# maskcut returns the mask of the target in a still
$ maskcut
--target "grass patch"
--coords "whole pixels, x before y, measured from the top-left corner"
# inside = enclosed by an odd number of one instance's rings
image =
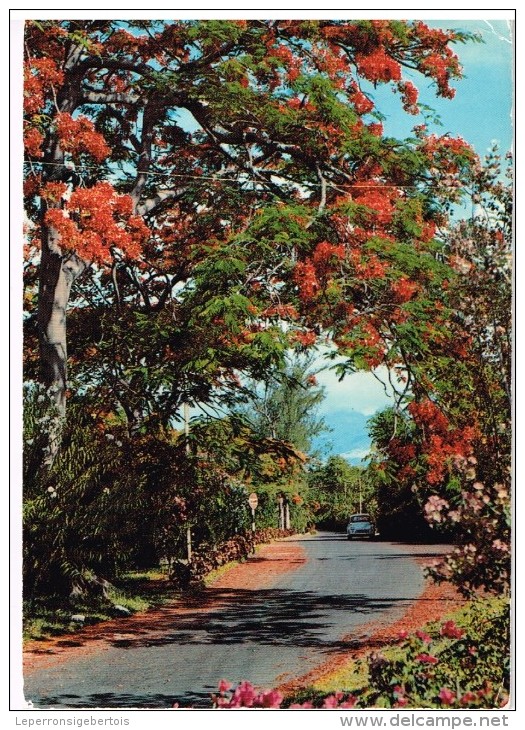
[[[138,613],[167,604],[174,598],[176,592],[166,575],[157,570],[130,572],[123,574],[109,591],[108,598],[98,597],[91,597],[71,603],[67,598],[54,595],[31,601],[25,601],[23,608],[23,642],[34,640],[41,641],[79,630],[83,626],[117,618],[119,614],[114,606],[121,606],[133,613]],[[86,618],[83,623],[72,621],[72,615],[81,615]]]
[[[203,582],[206,588],[210,586],[218,579],[229,572],[233,568],[238,565],[244,561],[235,560],[218,567],[219,568],[214,569],[204,577]]]

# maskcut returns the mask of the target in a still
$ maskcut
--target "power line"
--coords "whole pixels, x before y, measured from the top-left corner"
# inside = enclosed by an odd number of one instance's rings
[[[178,178],[191,180],[195,180],[242,184],[249,182],[257,184],[271,183],[271,180],[262,180],[259,178],[230,178],[202,175],[193,175],[181,173],[165,173],[149,171],[139,171],[136,173],[155,177]],[[418,185],[395,185],[379,184],[375,185],[358,183],[338,183],[333,187],[346,187],[368,189],[418,189]],[[24,165],[32,166],[35,165],[61,167],[69,169],[72,173],[78,170],[98,170],[105,169],[98,166],[80,165],[75,165],[74,167],[67,163],[60,163],[36,161],[24,161]],[[322,183],[310,182],[299,183],[294,181],[287,181],[291,184],[300,185],[305,185],[311,187],[322,187]],[[435,188],[440,188],[453,189],[453,186],[439,185],[430,185]],[[276,173],[272,173],[276,177],[280,176]]]

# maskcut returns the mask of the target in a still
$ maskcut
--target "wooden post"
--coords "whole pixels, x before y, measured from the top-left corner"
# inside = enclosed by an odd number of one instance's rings
[[[189,406],[187,402],[184,402],[183,408],[184,418],[184,428],[186,439],[186,455],[189,456],[190,452],[190,447],[188,439],[189,433]],[[187,559],[189,565],[192,559],[192,544],[191,527],[188,522],[186,532],[187,554]]]

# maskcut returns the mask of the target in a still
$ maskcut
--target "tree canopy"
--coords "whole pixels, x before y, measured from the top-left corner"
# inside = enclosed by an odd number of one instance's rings
[[[71,358],[79,378],[98,384],[105,397],[125,410],[130,420],[159,409],[175,410],[181,399],[205,398],[218,381],[227,382],[236,368],[259,373],[280,355],[281,319],[292,323],[285,340],[307,347],[324,328],[363,366],[394,356],[391,331],[401,324],[408,304],[436,277],[432,238],[447,203],[456,197],[458,181],[474,156],[464,141],[426,134],[422,127],[408,143],[385,138],[373,98],[373,85],[391,83],[407,113],[417,113],[417,89],[403,77],[403,69],[416,69],[435,84],[438,95],[454,96],[449,81],[460,74],[459,62],[449,45],[464,36],[430,29],[421,22],[377,21],[28,21],[26,29],[25,91],[26,207],[31,220],[29,240],[40,252],[38,311],[33,333],[39,339],[41,379],[55,389],[57,402],[64,409],[67,386],[66,311],[72,312]],[[123,327],[130,337],[148,331],[148,347],[118,346]],[[71,287],[78,282],[78,307],[70,306]],[[91,266],[89,289],[77,278]],[[91,307],[80,306],[87,294]]]

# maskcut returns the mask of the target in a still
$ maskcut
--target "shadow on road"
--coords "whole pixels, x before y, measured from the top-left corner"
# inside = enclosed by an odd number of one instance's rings
[[[389,554],[382,555],[377,553],[366,553],[360,552],[354,555],[352,554],[338,555],[337,560],[358,560],[370,558],[376,560],[385,561],[402,559],[406,561],[410,559],[407,553]],[[443,551],[436,551],[432,552],[428,551],[429,552],[419,552],[417,555],[418,558],[435,558],[443,556]],[[317,558],[317,560],[330,560],[334,558]]]
[[[269,588],[255,591],[243,588],[210,588],[187,595],[179,604],[154,611],[139,623],[123,621],[118,631],[103,639],[105,646],[113,647],[131,668],[139,660],[127,651],[149,647],[168,647],[167,653],[181,654],[184,647],[206,647],[195,653],[201,656],[213,652],[213,646],[227,647],[226,655],[234,654],[237,647],[243,646],[248,654],[255,645],[285,655],[298,646],[306,656],[309,649],[323,658],[326,652],[333,655],[355,647],[362,638],[363,627],[372,622],[403,611],[415,603],[425,604],[426,598],[414,599],[403,582],[395,597],[388,597],[388,588],[376,580],[371,581],[370,594],[365,593],[368,587],[361,582],[358,594],[338,593],[339,584],[336,580],[329,583],[328,593],[282,588]],[[184,707],[210,707],[209,695],[217,689],[206,685],[171,693],[169,680],[156,694],[139,685],[136,692],[112,692],[94,693],[95,685],[80,696],[71,692],[60,695],[60,690],[50,689],[51,696],[40,697],[34,704],[41,708],[170,708],[176,700]],[[353,560],[394,561],[391,568],[388,562],[383,562],[385,574],[399,573],[403,581],[404,569],[399,559],[412,561],[414,557],[433,558],[446,551],[446,546],[428,545],[408,546],[403,543],[373,543],[357,546],[347,542],[344,535],[322,534],[314,537],[297,540],[299,544],[310,541],[338,543],[327,550],[337,553],[331,560],[345,560],[349,572],[354,571]],[[321,551],[322,557],[310,557],[315,567],[311,574],[330,570]],[[249,562],[264,562],[260,557],[254,556]],[[344,642],[340,636],[351,636]],[[309,587],[316,583],[302,583]]]
[[[38,707],[43,709],[48,708],[89,709],[100,708],[109,709],[113,708],[122,710],[129,709],[168,709],[174,707],[174,694],[149,693],[144,695],[120,693],[95,693],[90,695],[62,694],[58,696],[49,696],[38,701]],[[187,692],[184,696],[184,706],[189,707],[211,707],[210,696],[212,692],[193,693]]]
[[[364,595],[323,595],[312,592],[290,591],[279,589],[258,590],[256,598],[253,591],[240,589],[224,589],[203,592],[186,601],[184,614],[167,614],[156,621],[153,632],[142,632],[134,636],[128,631],[125,638],[111,640],[113,646],[123,648],[173,645],[236,645],[250,642],[275,646],[300,646],[325,649],[329,651],[344,650],[349,647],[339,637],[330,633],[330,627],[338,623],[337,612],[365,615],[386,611],[397,606],[409,605],[412,599],[372,599]]]

